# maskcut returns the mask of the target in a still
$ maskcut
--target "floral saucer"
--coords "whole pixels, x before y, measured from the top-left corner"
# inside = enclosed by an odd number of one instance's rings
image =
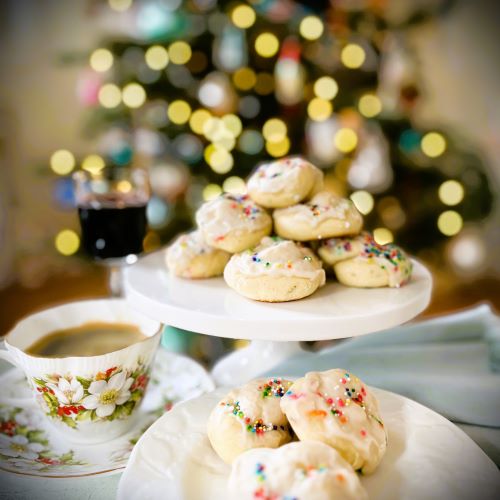
[[[0,397],[0,469],[21,474],[57,478],[85,476],[107,473],[115,473],[125,468],[131,451],[139,438],[157,418],[172,408],[176,403],[194,398],[215,388],[210,377],[203,367],[193,360],[160,348],[156,356],[148,388],[133,428],[127,433],[111,441],[99,444],[85,445],[70,443],[58,435],[47,422],[46,417],[31,396],[24,374],[19,369],[12,369],[0,376],[0,384],[2,391]],[[20,407],[11,404],[11,398],[26,398],[27,402]]]

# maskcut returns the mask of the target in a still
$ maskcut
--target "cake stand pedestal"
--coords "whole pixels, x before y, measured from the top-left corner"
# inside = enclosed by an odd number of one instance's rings
[[[346,287],[336,282],[329,282],[312,296],[298,301],[278,303],[261,303],[244,298],[228,287],[222,277],[203,280],[185,280],[169,275],[165,267],[164,255],[161,250],[143,257],[134,265],[124,270],[124,291],[130,305],[149,317],[175,327],[208,335],[237,339],[247,339],[252,341],[250,345],[227,356],[217,363],[212,373],[218,385],[236,385],[251,379],[285,360],[302,352],[299,342],[340,339],[372,333],[399,325],[413,318],[425,309],[430,301],[433,280],[428,270],[415,260],[412,281],[399,289],[384,288],[374,289],[361,289]]]

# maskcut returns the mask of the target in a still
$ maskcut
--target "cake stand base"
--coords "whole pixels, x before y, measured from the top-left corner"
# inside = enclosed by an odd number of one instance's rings
[[[229,386],[240,385],[266,372],[272,371],[273,367],[277,366],[293,357],[300,355],[302,360],[309,356],[314,357],[317,353],[308,351],[302,348],[300,342],[285,342],[253,340],[248,346],[238,350],[226,356],[216,363],[211,373],[212,377],[218,386]],[[329,342],[329,347],[335,344],[344,342],[347,339],[340,339],[340,340]]]

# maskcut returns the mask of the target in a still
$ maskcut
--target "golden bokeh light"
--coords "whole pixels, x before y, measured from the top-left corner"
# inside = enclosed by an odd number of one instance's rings
[[[334,143],[338,150],[344,153],[348,153],[355,149],[357,145],[358,141],[357,135],[353,129],[347,128],[342,128],[337,131],[334,137]]]
[[[231,170],[234,164],[234,160],[230,152],[223,148],[212,144],[205,148],[204,157],[206,161],[210,166],[214,172],[221,174],[225,174]]]
[[[372,195],[368,192],[364,190],[360,190],[352,193],[350,197],[357,209],[361,214],[365,215],[369,213],[373,210],[374,204],[374,199]]]
[[[315,40],[319,38],[322,34],[324,30],[323,22],[316,16],[305,16],[300,23],[299,29],[300,33],[305,39],[310,40]]]
[[[168,50],[168,54],[171,62],[175,64],[181,65],[185,64],[190,60],[192,53],[191,48],[186,42],[182,41],[176,41],[169,46]]]
[[[459,233],[463,226],[463,220],[460,214],[453,210],[449,210],[440,214],[437,221],[437,225],[440,232],[447,236],[451,236],[455,235]]]
[[[210,117],[203,125],[203,134],[207,139],[212,141],[224,132],[225,126],[220,118],[214,117]]]
[[[463,200],[464,196],[464,189],[461,183],[455,180],[449,180],[442,183],[439,188],[438,193],[440,200],[445,204],[451,206],[457,205]]]
[[[75,160],[74,156],[70,151],[66,150],[59,150],[54,152],[51,156],[50,161],[50,166],[53,172],[59,175],[67,175],[72,171],[75,166]]]
[[[366,56],[364,49],[360,46],[356,44],[347,44],[342,50],[340,55],[342,63],[347,67],[351,69],[355,69],[361,67],[365,60]]]
[[[236,144],[236,140],[235,136],[230,133],[231,132],[224,127],[220,131],[212,140],[213,145],[222,148],[230,152],[234,148]]]
[[[245,180],[237,176],[231,176],[226,179],[223,183],[223,190],[228,193],[235,194],[245,194],[247,190]]]
[[[284,121],[278,118],[271,118],[265,122],[263,126],[262,131],[264,137],[268,142],[275,143],[281,142],[286,137],[287,131],[287,126]]]
[[[314,88],[314,92],[316,96],[325,100],[331,100],[337,95],[338,91],[338,84],[332,77],[324,76],[315,81]]]
[[[366,117],[369,118],[373,117],[377,115],[381,112],[382,108],[382,104],[380,99],[376,95],[370,94],[364,94],[359,100],[358,104],[358,108],[361,114]]]
[[[120,103],[122,98],[122,93],[118,86],[111,83],[104,84],[99,90],[98,97],[99,103],[104,107],[109,109],[117,107]]]
[[[222,189],[219,185],[215,184],[211,183],[213,184],[209,184],[203,189],[202,196],[205,201],[210,201],[216,198],[222,193]]]
[[[309,103],[307,108],[307,112],[309,116],[312,120],[320,122],[324,121],[330,117],[333,111],[333,107],[331,102],[327,100],[318,97],[314,97]]]
[[[119,192],[126,193],[130,192],[132,189],[132,184],[127,180],[122,180],[117,183],[116,188]]]
[[[131,7],[132,3],[132,0],[108,0],[109,6],[114,10],[118,12],[123,12],[127,10]]]
[[[266,149],[269,154],[274,157],[280,157],[285,156],[288,152],[290,148],[290,142],[289,138],[285,136],[281,140],[277,142],[271,141],[266,141]]]
[[[235,26],[242,29],[246,29],[250,27],[255,23],[256,19],[256,15],[254,10],[250,6],[242,4],[234,8],[231,13],[231,20]]]
[[[169,60],[168,52],[163,46],[155,45],[148,48],[145,54],[145,59],[146,63],[151,69],[156,70],[161,70],[165,68],[168,64]]]
[[[268,58],[274,56],[278,52],[279,46],[279,40],[274,34],[267,32],[259,34],[255,41],[255,49],[258,55]]]
[[[373,232],[373,236],[377,244],[383,245],[394,242],[394,237],[392,232],[389,229],[385,228],[376,228]]]
[[[267,95],[273,92],[274,88],[274,76],[269,73],[262,72],[257,75],[257,80],[255,84],[255,90],[258,94],[263,95]]]
[[[231,114],[227,114],[222,117],[222,122],[225,127],[234,137],[238,137],[242,131],[242,123],[240,119],[237,115]]]
[[[125,105],[131,108],[138,108],[143,105],[146,99],[146,93],[144,89],[140,84],[136,83],[129,83],[123,88],[122,93],[122,99]]]
[[[256,83],[256,76],[254,71],[250,68],[246,67],[242,67],[237,70],[233,75],[233,82],[236,87],[241,90],[250,90]]]
[[[192,130],[196,133],[201,135],[204,131],[204,125],[212,116],[208,110],[202,108],[194,111],[191,115],[189,120],[189,124]]]
[[[107,71],[112,67],[113,63],[113,55],[108,49],[100,48],[92,52],[89,61],[92,69],[98,72],[103,72]]]
[[[82,162],[81,167],[84,170],[94,175],[99,173],[105,168],[105,163],[104,159],[100,156],[95,154],[92,154],[85,157]]]
[[[189,104],[185,101],[181,100],[172,101],[168,107],[167,113],[168,117],[172,123],[179,125],[185,124],[190,119],[191,113],[191,108]]]
[[[78,235],[75,231],[68,229],[64,229],[57,234],[55,238],[54,243],[56,250],[61,254],[65,256],[69,256],[76,253],[80,245],[80,239]]]
[[[443,154],[446,149],[446,141],[444,137],[439,133],[435,132],[429,132],[422,137],[421,143],[421,147],[424,154],[432,158],[436,158]]]

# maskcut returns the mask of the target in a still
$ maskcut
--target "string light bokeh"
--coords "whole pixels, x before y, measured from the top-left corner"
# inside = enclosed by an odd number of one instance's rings
[[[400,74],[397,66],[391,68],[386,46],[398,43],[381,11],[365,1],[356,7],[343,4],[314,10],[301,2],[252,2],[104,0],[99,5],[104,13],[129,22],[129,38],[109,39],[88,54],[86,71],[92,71],[99,82],[90,108],[105,124],[96,136],[99,147],[80,158],[63,147],[48,160],[53,175],[67,177],[80,167],[95,176],[96,183],[103,183],[104,167],[122,168],[145,167],[150,170],[154,195],[147,210],[150,227],[143,246],[149,250],[157,248],[182,227],[187,227],[197,206],[225,192],[244,193],[244,179],[259,162],[282,158],[290,154],[303,154],[324,170],[326,188],[344,196],[350,196],[380,244],[395,241],[437,266],[449,261],[451,273],[463,267],[456,248],[468,248],[460,239],[462,232],[468,233],[472,221],[484,219],[491,207],[491,194],[480,161],[444,130],[422,129],[412,120],[412,109],[419,98],[417,81]],[[405,55],[407,65],[416,64],[406,47],[398,47]],[[103,128],[115,134],[102,140]],[[486,254],[477,251],[478,258],[487,259]],[[122,182],[121,188],[124,193],[129,186]],[[473,237],[481,241],[481,231]],[[184,226],[174,222],[182,218]]]

